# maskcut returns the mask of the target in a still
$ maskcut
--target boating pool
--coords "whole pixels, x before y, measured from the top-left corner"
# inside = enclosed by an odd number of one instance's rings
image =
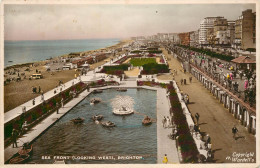
[[[143,126],[142,121],[145,114],[156,120],[156,100],[157,98],[156,91],[144,89],[128,89],[127,92],[119,92],[114,89],[106,89],[101,93],[95,94],[91,93],[42,135],[33,143],[34,149],[32,157],[29,163],[47,164],[52,163],[59,157],[63,159],[66,164],[128,164],[153,164],[157,163],[157,127],[155,122],[148,126]],[[133,108],[139,114],[132,114],[128,116],[117,116],[112,113],[112,102],[116,96],[129,97],[134,101]],[[105,117],[102,121],[111,121],[115,123],[117,127],[111,128],[106,128],[92,121],[91,117],[99,113]],[[85,119],[82,124],[73,124],[70,120],[77,117],[81,117]],[[93,98],[99,98],[103,101],[94,105],[90,105],[90,100]]]

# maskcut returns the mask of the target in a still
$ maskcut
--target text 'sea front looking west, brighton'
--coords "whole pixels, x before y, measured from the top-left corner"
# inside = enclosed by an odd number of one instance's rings
[[[88,164],[149,164],[174,165],[187,164],[191,167],[196,164],[216,164],[220,166],[234,166],[242,163],[246,166],[257,164],[256,145],[257,120],[256,109],[256,3],[210,4],[114,4],[23,4],[9,4],[7,0],[4,4],[4,55],[3,74],[4,104],[3,108],[4,124],[4,165],[19,164],[23,166],[30,164]]]

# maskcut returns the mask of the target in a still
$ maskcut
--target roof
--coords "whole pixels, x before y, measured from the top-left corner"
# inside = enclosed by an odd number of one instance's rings
[[[235,63],[242,64],[251,64],[256,63],[256,61],[251,59],[250,57],[246,56],[241,56],[232,60],[231,61]]]

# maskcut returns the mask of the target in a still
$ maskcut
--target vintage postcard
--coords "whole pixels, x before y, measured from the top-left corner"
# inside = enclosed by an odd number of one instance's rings
[[[211,166],[222,167],[259,167],[259,136],[259,118],[258,113],[257,74],[259,59],[259,21],[259,2],[255,0],[247,1],[156,1],[61,1],[7,0],[1,2],[1,90],[1,113],[2,143],[1,166],[5,167],[9,166],[14,167],[41,166],[64,167],[64,164],[74,167],[160,167],[207,167]]]

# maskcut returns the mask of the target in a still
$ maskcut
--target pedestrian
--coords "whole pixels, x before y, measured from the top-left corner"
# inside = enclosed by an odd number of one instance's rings
[[[61,100],[61,105],[63,109],[64,105],[63,102],[64,104],[63,99],[63,97]]]
[[[181,86],[183,83],[183,79],[181,79]]]
[[[192,77],[189,78],[190,82],[191,84],[192,82]]]
[[[35,99],[33,99],[32,101],[33,107],[35,104]]]
[[[56,94],[57,90],[56,92],[56,87],[54,90],[54,94]]]
[[[18,148],[17,143],[18,131],[15,129],[13,129],[12,132],[12,143],[13,143],[12,145],[13,149],[15,145],[17,149],[17,146]]]
[[[169,128],[170,124],[170,120],[169,116],[167,116],[166,121],[166,127]]]
[[[163,161],[163,163],[167,164],[168,162],[167,154],[165,154]]]
[[[233,137],[236,141],[236,134],[238,131],[238,130],[234,124],[234,127],[232,129]]]
[[[25,113],[26,111],[26,106],[23,106],[22,109],[22,113]]]
[[[41,100],[43,103],[44,99],[44,94],[42,92],[41,96]]]
[[[208,143],[207,148],[209,150],[211,150],[212,146],[212,144],[210,143]]]
[[[38,93],[41,93],[41,87],[39,85],[38,89]]]
[[[165,115],[162,121],[163,125],[163,128],[167,127],[166,126],[166,118]]]
[[[210,134],[207,134],[206,139],[205,146],[207,147],[210,142],[211,144],[211,139],[209,135]]]
[[[186,79],[184,79],[184,85],[186,85]]]
[[[186,69],[184,69],[184,73],[186,73]]]
[[[59,104],[57,103],[56,105],[57,109],[56,113],[59,114]]]
[[[199,124],[199,120],[200,116],[197,112],[195,115],[196,121],[197,119],[197,124]]]

